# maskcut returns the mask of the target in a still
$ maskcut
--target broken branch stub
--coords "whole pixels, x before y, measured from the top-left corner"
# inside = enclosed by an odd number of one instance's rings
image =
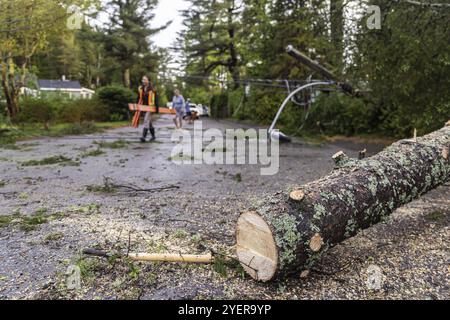
[[[302,201],[292,201],[299,194],[280,192],[270,197],[253,211],[244,213],[238,219],[236,232],[237,242],[236,248],[238,258],[245,270],[254,278],[261,281],[269,281],[297,271],[311,268],[329,248],[356,234],[359,230],[367,228],[379,222],[399,207],[410,202],[431,190],[445,183],[450,177],[450,162],[447,151],[450,146],[450,125],[414,141],[408,140],[399,141],[373,157],[345,164],[345,154],[339,153],[336,157],[344,162],[330,174],[301,188],[303,195]]]
[[[302,190],[298,189],[296,190],[295,190],[290,193],[290,197],[293,201],[297,201],[299,202],[303,200],[305,196],[305,194]]]

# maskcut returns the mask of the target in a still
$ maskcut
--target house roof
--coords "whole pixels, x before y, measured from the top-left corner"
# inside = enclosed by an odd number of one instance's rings
[[[38,84],[39,88],[62,89],[82,89],[82,87],[79,81],[73,81],[53,80],[38,80]]]

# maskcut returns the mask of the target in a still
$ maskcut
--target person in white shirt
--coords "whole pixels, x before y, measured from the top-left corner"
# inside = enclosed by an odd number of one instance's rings
[[[177,88],[174,92],[173,103],[173,107],[176,112],[176,114],[174,120],[175,125],[177,129],[181,129],[183,124],[182,121],[183,121],[183,117],[185,113],[185,100],[178,89]]]

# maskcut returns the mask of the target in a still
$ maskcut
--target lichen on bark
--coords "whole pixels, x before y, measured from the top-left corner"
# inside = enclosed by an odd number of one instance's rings
[[[335,159],[338,167],[325,177],[301,187],[304,197],[301,201],[293,201],[286,192],[280,192],[271,197],[256,209],[272,229],[278,249],[279,263],[277,273],[279,275],[310,266],[319,259],[326,250],[347,238],[353,236],[359,231],[383,220],[397,208],[415,199],[447,181],[450,175],[450,161],[445,151],[450,147],[450,127],[447,127],[416,140],[403,140],[393,144],[380,153],[370,158],[360,160],[348,159],[344,154]],[[324,245],[316,252],[310,248],[310,241],[316,234],[321,236]]]

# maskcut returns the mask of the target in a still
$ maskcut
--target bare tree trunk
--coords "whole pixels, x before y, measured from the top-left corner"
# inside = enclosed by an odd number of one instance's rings
[[[238,67],[239,62],[238,55],[235,43],[236,39],[236,29],[234,25],[233,16],[235,10],[235,4],[234,0],[231,0],[229,4],[228,13],[228,29],[229,43],[228,47],[229,47],[230,58],[228,62],[228,69],[232,76],[233,80],[234,89],[238,89],[240,86],[240,82],[239,65]]]
[[[6,63],[2,61],[1,67],[2,65],[2,86],[6,101],[8,114],[11,118],[15,117],[19,111],[19,98],[20,88],[17,88],[15,84],[15,79],[14,64],[12,58],[8,58]]]
[[[278,193],[270,197],[253,211],[242,214],[237,223],[237,254],[243,266],[250,275],[257,280],[268,281],[293,272],[309,269],[321,256],[329,248],[356,234],[359,230],[367,228],[379,222],[399,207],[443,184],[450,178],[450,162],[449,158],[450,140],[450,121],[445,128],[418,139],[399,141],[373,157],[361,160],[350,159],[341,152],[334,156],[337,168],[328,176],[293,190],[289,195],[283,192]]]
[[[126,88],[130,88],[131,84],[130,75],[130,70],[131,69],[127,68],[123,71],[123,84]]]
[[[333,66],[337,68],[336,71],[341,77],[344,63],[344,0],[330,0],[330,9],[331,31],[331,40],[334,48],[332,58],[332,62]]]

